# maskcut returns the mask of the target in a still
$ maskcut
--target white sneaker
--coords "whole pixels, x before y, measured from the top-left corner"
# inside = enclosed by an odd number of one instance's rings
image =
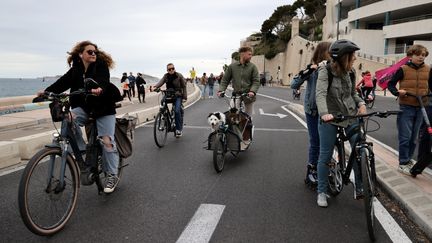
[[[178,130],[177,129],[175,134],[176,138],[178,138],[182,136],[182,131]]]
[[[328,198],[330,197],[325,193],[319,193],[317,199],[317,203],[319,207],[326,207],[328,206],[327,199]]]
[[[407,175],[411,176],[411,172],[410,172],[412,168],[414,165],[414,161],[412,160],[410,160],[407,164],[403,165],[399,165],[398,170],[399,172],[404,174]]]

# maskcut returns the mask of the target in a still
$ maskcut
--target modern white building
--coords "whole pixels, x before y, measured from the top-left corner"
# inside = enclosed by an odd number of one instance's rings
[[[432,0],[327,0],[326,16],[324,20],[323,36],[323,40],[350,39],[361,47],[361,52],[373,56],[390,58],[395,57],[396,59],[405,54],[408,47],[414,44],[421,44],[427,47],[431,55],[426,59],[426,63],[432,63]]]

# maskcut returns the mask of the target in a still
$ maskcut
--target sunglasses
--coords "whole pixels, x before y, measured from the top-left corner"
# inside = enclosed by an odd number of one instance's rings
[[[175,68],[168,68],[167,71],[171,71],[175,70]]]
[[[85,52],[89,55],[97,55],[98,53],[98,51],[90,50],[88,50]]]

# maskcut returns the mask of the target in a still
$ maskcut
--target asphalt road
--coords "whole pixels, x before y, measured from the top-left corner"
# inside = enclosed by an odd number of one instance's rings
[[[141,127],[136,130],[135,151],[116,191],[111,195],[97,195],[95,186],[81,187],[79,194],[78,205],[71,219],[63,231],[51,237],[41,237],[34,235],[26,229],[20,218],[17,207],[17,188],[22,170],[0,177],[1,192],[0,203],[0,242],[92,242],[99,241],[122,242],[176,242],[200,206],[204,204],[219,205],[223,210],[209,242],[369,242],[363,206],[363,202],[354,200],[352,186],[346,186],[343,192],[336,198],[331,198],[327,209],[319,208],[316,204],[316,192],[309,190],[303,182],[307,157],[307,131],[298,121],[280,107],[286,104],[263,97],[259,97],[255,105],[254,123],[256,127],[253,143],[248,151],[239,154],[237,158],[229,155],[223,172],[217,175],[212,164],[212,152],[204,149],[210,128],[206,121],[208,113],[212,111],[223,111],[227,109],[227,101],[223,99],[209,99],[201,100],[186,110],[184,135],[179,140],[170,135],[165,147],[161,149],[157,148],[153,140],[153,131],[152,124]],[[262,88],[260,93],[283,99],[290,100],[287,96],[289,90]],[[381,225],[377,222],[377,242],[391,242]],[[259,107],[267,114],[281,113],[289,116],[282,118],[258,114]],[[194,232],[200,236],[206,232]]]

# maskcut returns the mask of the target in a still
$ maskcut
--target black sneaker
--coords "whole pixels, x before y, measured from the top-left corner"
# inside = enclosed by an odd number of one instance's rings
[[[318,182],[317,173],[317,169],[316,165],[308,164],[307,167],[307,172],[305,180],[305,184],[312,188],[313,189],[317,187]]]
[[[106,185],[104,189],[104,192],[108,194],[108,193],[112,193],[115,189],[119,181],[119,179],[116,175],[108,174],[106,182]]]

